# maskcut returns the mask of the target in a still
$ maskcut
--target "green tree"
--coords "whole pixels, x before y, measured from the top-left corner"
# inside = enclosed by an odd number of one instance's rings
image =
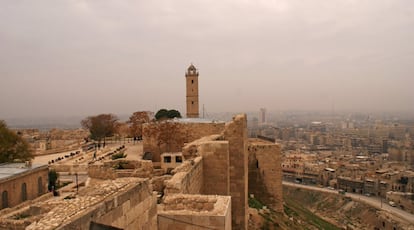
[[[173,118],[178,117],[176,118],[181,118],[181,115],[179,111],[173,109],[171,110],[164,109],[160,109],[155,115],[156,120],[172,119]]]
[[[58,179],[59,175],[54,169],[51,169],[48,173],[48,187],[49,191],[51,191],[55,189],[57,189],[57,185],[56,183]]]
[[[180,118],[182,117],[179,111],[172,109],[173,110],[169,110],[167,113],[168,118]]]
[[[22,137],[18,135],[7,127],[6,123],[4,121],[0,121],[0,163],[11,162],[23,162],[32,159],[33,155],[31,150],[28,144]]]
[[[155,115],[155,119],[157,120],[166,119],[168,118],[168,110],[164,109],[160,109]]]
[[[101,142],[103,138],[105,142],[105,137],[108,137],[113,136],[117,129],[118,123],[118,119],[115,115],[111,114],[99,114],[101,115],[94,116],[90,116],[83,120],[81,122],[82,127],[83,127],[89,130],[91,139]]]

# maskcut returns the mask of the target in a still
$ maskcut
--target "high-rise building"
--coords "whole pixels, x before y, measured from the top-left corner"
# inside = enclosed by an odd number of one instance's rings
[[[266,122],[266,108],[261,108],[260,111],[260,124],[265,124]]]
[[[187,118],[198,118],[199,116],[199,101],[198,82],[198,78],[199,74],[197,70],[192,63],[188,68],[186,74],[186,104],[187,112],[186,114]]]

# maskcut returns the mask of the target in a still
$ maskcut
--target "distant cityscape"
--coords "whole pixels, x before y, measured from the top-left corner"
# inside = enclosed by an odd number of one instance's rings
[[[332,115],[312,113],[291,113],[283,119],[277,118],[273,114],[266,115],[262,108],[259,116],[251,119],[249,125],[249,136],[254,137],[259,137],[274,141],[282,146],[282,153],[283,157],[282,168],[284,180],[304,184],[318,185],[347,192],[356,193],[384,198],[399,207],[410,212],[414,212],[414,144],[414,119],[402,118],[390,114],[379,116],[364,114],[342,114]]]
[[[306,229],[310,226],[325,229],[411,229],[414,219],[414,121],[410,114],[297,111],[272,112],[264,106],[252,113],[208,113],[203,109],[200,113],[198,81],[199,71],[191,64],[186,71],[186,114],[171,108],[154,111],[137,111],[129,115],[101,114],[83,117],[12,119],[0,122],[1,134],[5,137],[2,143],[2,163],[0,167],[1,209],[0,228],[27,229],[202,229],[266,229],[270,225],[284,229]],[[313,203],[336,202],[319,210],[318,214],[303,213],[314,209]],[[296,204],[303,196],[312,196],[311,204]],[[334,214],[325,208],[335,209],[338,204],[343,211]],[[325,196],[332,201],[324,201]],[[362,212],[368,206],[368,212]]]

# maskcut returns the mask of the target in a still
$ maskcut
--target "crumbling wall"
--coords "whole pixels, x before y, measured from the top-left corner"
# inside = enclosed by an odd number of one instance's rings
[[[152,161],[156,162],[160,162],[160,154],[166,152],[180,152],[185,143],[189,143],[202,137],[214,134],[220,134],[224,128],[224,123],[208,122],[202,122],[198,123],[194,122],[180,122],[172,120],[167,121],[147,123],[143,125],[143,151],[152,153]]]
[[[204,180],[203,175],[203,160],[200,156],[192,160],[186,161],[180,166],[173,170],[174,176],[169,180],[165,181],[165,185],[166,187],[164,191],[165,194],[174,194],[178,193],[189,194],[198,194],[202,193]]]
[[[145,227],[148,229],[157,229],[156,217],[157,215],[157,201],[156,194],[152,192],[152,188],[148,180],[146,181],[133,187],[133,188],[109,200],[105,201],[105,205],[102,205],[101,208],[105,208],[106,214],[102,215],[101,217],[97,218],[95,222],[120,228],[125,229],[137,229]],[[73,222],[73,226],[77,226],[77,224]]]
[[[160,176],[154,176],[151,180],[152,185],[153,189],[153,191],[156,191],[158,193],[164,193],[165,185],[165,181],[170,180],[172,177],[172,175],[164,175]]]
[[[33,200],[30,200],[13,207],[14,208],[8,208],[0,210],[0,229],[15,230],[22,230],[26,228],[32,222],[39,220],[40,218],[36,216],[38,212],[37,213],[38,208],[36,205],[36,203],[44,201],[53,198],[53,193],[49,192]],[[26,217],[24,218],[15,218],[17,217]]]
[[[248,147],[249,157],[249,194],[254,194],[255,197],[276,211],[283,212],[282,176],[281,165],[281,159],[280,146],[272,143],[258,140],[251,140]]]
[[[248,191],[248,164],[247,141],[247,119],[245,114],[235,116],[231,122],[227,123],[223,134],[224,140],[229,141],[229,151],[230,159],[229,157],[230,179],[230,194],[232,198],[232,206],[233,210],[232,219],[232,225],[234,229],[247,229],[248,225],[248,203],[247,199]]]
[[[89,165],[88,169],[88,173],[89,177],[99,179],[113,179],[123,177],[133,177],[148,178],[152,177],[153,173],[153,167],[151,161],[143,160],[137,160],[139,161],[133,160],[117,159],[110,161],[106,161],[101,164],[101,163]]]
[[[108,180],[95,183],[84,189],[80,190],[78,194],[63,200],[51,200],[39,205],[51,208],[52,210],[44,214],[40,220],[33,223],[26,228],[30,230],[39,229],[89,229],[92,222],[123,229],[140,229],[144,226],[148,229],[157,229],[156,215],[157,213],[157,201],[156,194],[153,193],[151,185],[148,179],[130,178],[122,178],[114,180]]]
[[[218,134],[213,134],[215,135],[211,135],[203,137],[186,144],[185,145],[182,149],[182,153],[185,159],[189,159],[194,158],[200,155],[198,147],[205,142],[217,141],[218,140],[223,140],[223,138],[222,136]]]
[[[175,194],[177,195],[168,196],[164,199],[164,203],[160,206],[158,216],[158,230],[199,230],[210,229],[231,230],[231,197],[227,196],[211,196],[201,195]]]

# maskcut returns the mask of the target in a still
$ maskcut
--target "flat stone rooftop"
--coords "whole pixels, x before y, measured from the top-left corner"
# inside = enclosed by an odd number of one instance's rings
[[[159,206],[159,212],[164,214],[199,215],[209,215],[224,216],[228,210],[231,200],[230,196],[207,195],[181,194],[173,194],[165,197],[163,204]]]
[[[168,122],[188,123],[226,123],[223,121],[215,120],[200,118],[180,118],[178,119],[174,118],[176,119],[166,120]]]
[[[46,164],[32,164],[32,165],[28,167],[25,163],[3,163],[5,164],[0,164],[0,180],[7,179],[27,172],[47,166]]]

